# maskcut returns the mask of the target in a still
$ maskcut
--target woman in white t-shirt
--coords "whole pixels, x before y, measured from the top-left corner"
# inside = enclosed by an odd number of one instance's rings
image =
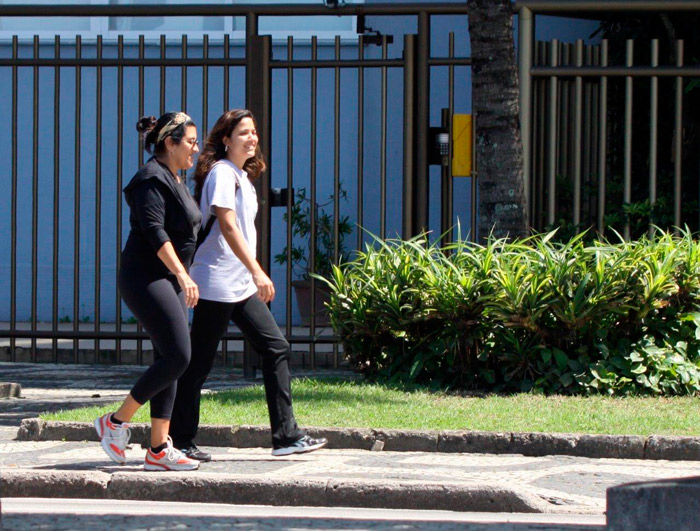
[[[247,110],[232,110],[223,114],[213,127],[199,156],[195,173],[195,197],[202,211],[202,227],[212,227],[196,253],[189,273],[199,288],[199,304],[195,307],[191,331],[192,357],[189,367],[178,381],[177,392],[170,427],[170,434],[176,447],[191,458],[207,462],[211,456],[197,448],[194,442],[198,426],[201,389],[211,369],[219,342],[226,330],[229,321],[233,321],[262,358],[262,369],[271,427],[273,455],[287,455],[315,450],[327,444],[326,438],[313,439],[297,427],[292,408],[289,365],[290,347],[276,323],[267,305],[275,296],[275,286],[256,260],[256,230],[254,222],[258,207],[256,193],[252,183],[266,168],[259,146],[254,116]],[[212,216],[216,217],[216,222],[209,223]]]

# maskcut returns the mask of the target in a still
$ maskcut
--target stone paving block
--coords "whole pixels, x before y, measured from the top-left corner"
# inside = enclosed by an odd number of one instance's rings
[[[572,434],[551,433],[543,433],[533,432],[529,433],[512,433],[512,452],[530,456],[557,455],[563,454],[570,455],[575,455],[575,450],[579,441],[580,436]]]
[[[238,432],[239,430],[238,426],[217,425],[210,425],[204,424],[199,426],[196,439],[198,444],[201,446],[220,446],[231,447],[236,445],[238,441],[239,436]]]
[[[700,460],[700,438],[696,437],[666,436],[654,435],[647,438],[644,457],[648,459],[687,460]]]
[[[36,441],[40,440],[41,435],[45,422],[38,418],[26,418],[28,419],[23,419],[17,433],[17,440],[24,441]]]
[[[307,434],[313,438],[324,437],[328,439],[328,448],[361,449],[367,450],[371,448],[375,439],[371,429],[355,428],[344,428],[330,427],[332,428],[304,427]]]
[[[437,449],[438,436],[437,432],[432,431],[408,430],[371,430],[375,439],[384,441],[384,451],[410,451],[433,452]]]
[[[700,513],[700,477],[650,482],[640,482],[612,487],[607,490],[607,531],[693,531],[699,529],[698,520]]]
[[[21,396],[21,385],[17,383],[0,382],[0,398],[17,398]]]
[[[594,434],[596,435],[580,435],[577,444],[574,449],[574,455],[592,458],[644,459],[645,437],[641,436],[611,435]]]
[[[534,496],[509,488],[481,484],[477,485],[435,484],[397,482],[343,481],[331,480],[328,486],[329,498],[326,502],[331,506],[372,507],[389,507],[397,509],[444,510],[478,512],[498,512],[541,513],[550,511],[549,504]]]
[[[232,445],[239,448],[270,447],[272,444],[270,428],[265,426],[256,426],[240,425],[235,432],[235,444]]]
[[[17,497],[45,497],[49,492],[68,498],[85,498],[89,499],[106,498],[110,478],[109,474],[97,471],[24,470],[13,470],[3,469],[0,478],[0,497],[6,496]]]
[[[512,440],[511,433],[472,431],[439,431],[438,436],[437,451],[449,453],[486,453],[501,454],[512,453]]]

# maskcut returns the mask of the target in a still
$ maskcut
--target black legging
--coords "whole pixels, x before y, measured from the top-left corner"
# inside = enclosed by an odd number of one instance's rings
[[[262,371],[270,421],[273,447],[287,446],[306,434],[298,427],[293,413],[289,367],[290,347],[276,323],[267,305],[255,295],[244,300],[232,304],[200,299],[194,311],[191,333],[193,353],[191,363],[178,382],[177,395],[170,427],[170,434],[176,446],[188,445],[194,441],[198,427],[201,389],[212,367],[219,342],[226,330],[229,320],[234,322],[262,359]]]
[[[189,364],[191,352],[187,312],[184,294],[174,279],[153,277],[136,270],[121,269],[119,276],[119,285],[122,298],[149,335],[154,349],[154,362],[134,385],[130,394],[140,405],[150,401],[151,417],[159,419],[170,419],[177,389],[177,380],[183,373]]]

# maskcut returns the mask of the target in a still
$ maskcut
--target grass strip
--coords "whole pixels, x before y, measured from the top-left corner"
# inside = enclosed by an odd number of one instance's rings
[[[388,429],[465,430],[607,434],[652,435],[700,435],[700,403],[696,397],[602,397],[543,396],[535,394],[489,395],[482,397],[467,397],[418,389],[412,390],[354,381],[328,379],[300,379],[292,381],[295,416],[302,426],[383,428]],[[240,424],[269,425],[263,386],[251,386],[228,391],[205,394],[202,398],[201,419],[202,424],[236,425]],[[115,405],[66,410],[41,416],[46,420],[91,421],[103,412],[116,409]],[[133,422],[148,422],[148,406],[139,411]]]

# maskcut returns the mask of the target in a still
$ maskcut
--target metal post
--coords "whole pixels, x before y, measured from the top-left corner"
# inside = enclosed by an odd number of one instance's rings
[[[650,141],[649,164],[649,195],[650,203],[653,207],[657,199],[657,150],[658,128],[658,77],[654,76],[651,78],[650,97]],[[651,66],[654,67],[658,66],[659,50],[659,43],[658,39],[653,39],[651,43]]]
[[[681,224],[681,216],[682,154],[683,120],[683,78],[679,76],[675,81],[675,110],[674,127],[675,131],[674,142],[674,224],[678,229]],[[684,40],[678,40],[676,44],[676,66],[683,66],[684,62]]]
[[[415,234],[414,219],[414,186],[415,180],[414,171],[415,167],[414,158],[414,123],[415,117],[414,113],[415,105],[414,99],[415,77],[415,50],[416,36],[408,34],[404,37],[404,123],[403,148],[403,195],[402,218],[402,238],[407,239]]]
[[[417,85],[416,92],[420,97],[415,99],[416,107],[416,155],[415,186],[415,214],[414,235],[428,230],[429,173],[428,156],[429,114],[430,105],[429,90],[430,71],[428,63],[430,52],[430,18],[427,12],[420,12],[418,19],[418,38],[416,74]]]
[[[549,80],[549,110],[548,133],[548,152],[547,199],[547,225],[553,226],[555,220],[556,194],[557,146],[557,141],[558,137],[557,133],[558,113],[558,81],[556,76],[551,76]],[[555,39],[551,41],[550,60],[550,65],[555,68],[558,64],[559,46],[559,41]]]
[[[582,181],[581,177],[582,143],[582,128],[583,82],[582,77],[578,76],[575,78],[574,99],[574,138],[573,161],[574,166],[573,170],[574,186],[573,223],[575,227],[578,227],[581,221],[581,209]],[[583,41],[580,39],[575,42],[575,66],[580,67],[583,63]]]
[[[270,138],[269,110],[271,105],[270,98],[270,72],[269,65],[271,45],[269,36],[261,37],[257,35],[258,29],[258,19],[256,14],[250,12],[246,17],[246,107],[255,115],[262,152],[269,156]],[[269,203],[270,173],[271,169],[268,164],[267,170],[261,176],[256,185],[258,196],[260,200],[260,207],[256,221],[258,239],[257,243],[258,259],[264,270],[269,271],[269,262],[270,256],[269,241],[262,241],[262,236],[268,233],[270,225],[270,208]],[[245,378],[255,378],[258,360],[250,343],[245,340],[243,358],[243,372]]]
[[[624,130],[624,168],[623,185],[624,189],[623,204],[631,204],[632,160],[632,128],[633,106],[633,77],[627,76],[625,80],[625,114],[624,121],[625,125]],[[633,62],[634,42],[631,38],[626,41],[626,66],[632,66]],[[628,241],[631,236],[631,229],[629,219],[625,222],[623,234],[624,239]]]
[[[600,153],[598,161],[598,217],[597,224],[599,233],[603,236],[605,229],[605,214],[607,155],[607,91],[608,81],[606,76],[602,76],[600,82],[599,117],[600,126],[599,129],[599,151]],[[602,68],[608,66],[608,41],[606,39],[601,42],[601,55],[600,62]]]
[[[529,227],[529,202],[531,174],[532,146],[532,117],[531,113],[532,91],[532,80],[530,74],[533,58],[534,22],[533,12],[527,8],[523,8],[518,13],[519,35],[518,51],[519,55],[519,81],[520,85],[519,98],[519,105],[521,136],[523,155],[523,175],[526,221]]]

